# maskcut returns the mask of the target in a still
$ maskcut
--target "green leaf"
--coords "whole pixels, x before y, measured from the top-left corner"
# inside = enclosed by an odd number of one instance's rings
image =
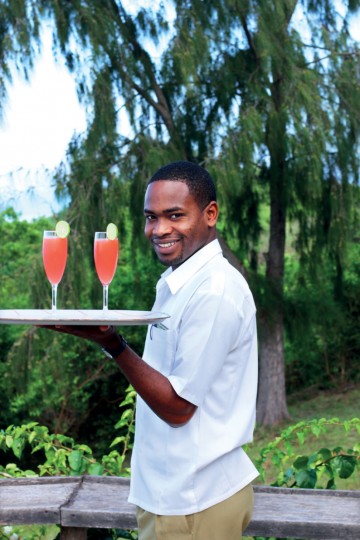
[[[115,425],[115,429],[119,429],[123,427],[128,425],[128,421],[125,419],[121,418]]]
[[[300,445],[303,445],[304,444],[305,436],[304,432],[299,432],[296,434],[299,441]]]
[[[320,458],[324,461],[331,459],[332,455],[331,451],[327,448],[321,448],[317,453]]]
[[[34,453],[38,451],[43,449],[43,443],[39,443],[32,451],[32,453]]]
[[[339,471],[339,477],[343,479],[350,477],[353,473],[355,469],[356,464],[356,460],[354,457],[348,456],[342,456],[341,459],[341,465]]]
[[[315,425],[312,426],[311,430],[313,434],[317,437],[321,434],[322,430],[321,426],[315,424]]]
[[[30,470],[25,470],[24,472],[24,476],[29,477],[37,477],[38,475],[34,471]]]
[[[292,479],[294,475],[294,471],[293,468],[289,468],[285,471],[284,476],[284,480],[286,483],[291,479]]]
[[[300,456],[294,461],[293,466],[296,468],[294,469],[300,470],[307,469],[308,465],[308,457],[306,456]]]
[[[133,410],[131,409],[126,409],[121,416],[121,417],[122,420],[126,419],[131,418],[133,414]]]
[[[329,480],[326,485],[326,489],[336,489],[336,486],[334,478],[333,478],[329,479]]]
[[[116,437],[112,442],[110,446],[110,448],[120,443],[125,441],[125,437],[123,436],[118,436],[120,437]]]
[[[29,439],[28,440],[30,444],[32,443],[37,435],[36,431],[32,431],[29,436]]]
[[[23,438],[18,438],[13,440],[12,449],[13,451],[15,456],[20,459],[25,445],[25,442]]]
[[[90,447],[84,444],[82,444],[78,446],[78,450],[81,451],[86,452],[84,453],[92,454],[92,451]]]
[[[100,476],[103,475],[104,471],[104,470],[103,466],[99,463],[91,463],[87,468],[87,473],[90,475],[96,476]]]
[[[68,458],[71,470],[78,472],[81,468],[82,462],[83,456],[82,458],[82,453],[76,450],[74,450],[69,454]]]
[[[6,446],[9,448],[11,448],[13,443],[13,437],[10,435],[6,435],[5,442],[6,440]]]
[[[295,476],[296,485],[300,488],[311,489],[315,487],[317,480],[317,475],[315,471],[313,470],[300,470]]]

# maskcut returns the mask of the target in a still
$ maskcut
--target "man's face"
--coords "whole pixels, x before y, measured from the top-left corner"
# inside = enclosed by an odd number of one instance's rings
[[[151,243],[160,262],[167,266],[177,267],[197,251],[215,238],[215,226],[218,214],[218,208],[216,202],[212,202],[202,211],[196,201],[190,194],[188,187],[184,182],[162,180],[151,183],[146,190],[145,197],[144,212],[146,221],[145,228],[145,235]]]

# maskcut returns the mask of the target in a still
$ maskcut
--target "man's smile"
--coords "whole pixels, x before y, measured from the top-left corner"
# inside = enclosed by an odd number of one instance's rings
[[[179,239],[175,240],[167,240],[169,241],[161,240],[154,240],[153,238],[152,242],[155,247],[164,249],[169,248],[173,246],[180,241]]]

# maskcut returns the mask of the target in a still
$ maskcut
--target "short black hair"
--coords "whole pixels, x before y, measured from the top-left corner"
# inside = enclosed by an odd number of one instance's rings
[[[185,183],[188,187],[190,193],[202,210],[212,201],[216,201],[216,189],[211,175],[202,167],[194,163],[186,161],[176,161],[162,167],[148,180],[148,185],[156,181],[176,181]]]

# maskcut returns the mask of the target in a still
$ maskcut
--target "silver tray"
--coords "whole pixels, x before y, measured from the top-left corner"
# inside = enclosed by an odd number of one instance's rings
[[[117,326],[158,324],[170,316],[164,313],[151,311],[117,310],[64,310],[58,309],[54,310],[14,309],[0,310],[0,324],[19,324],[42,325],[112,325]]]

